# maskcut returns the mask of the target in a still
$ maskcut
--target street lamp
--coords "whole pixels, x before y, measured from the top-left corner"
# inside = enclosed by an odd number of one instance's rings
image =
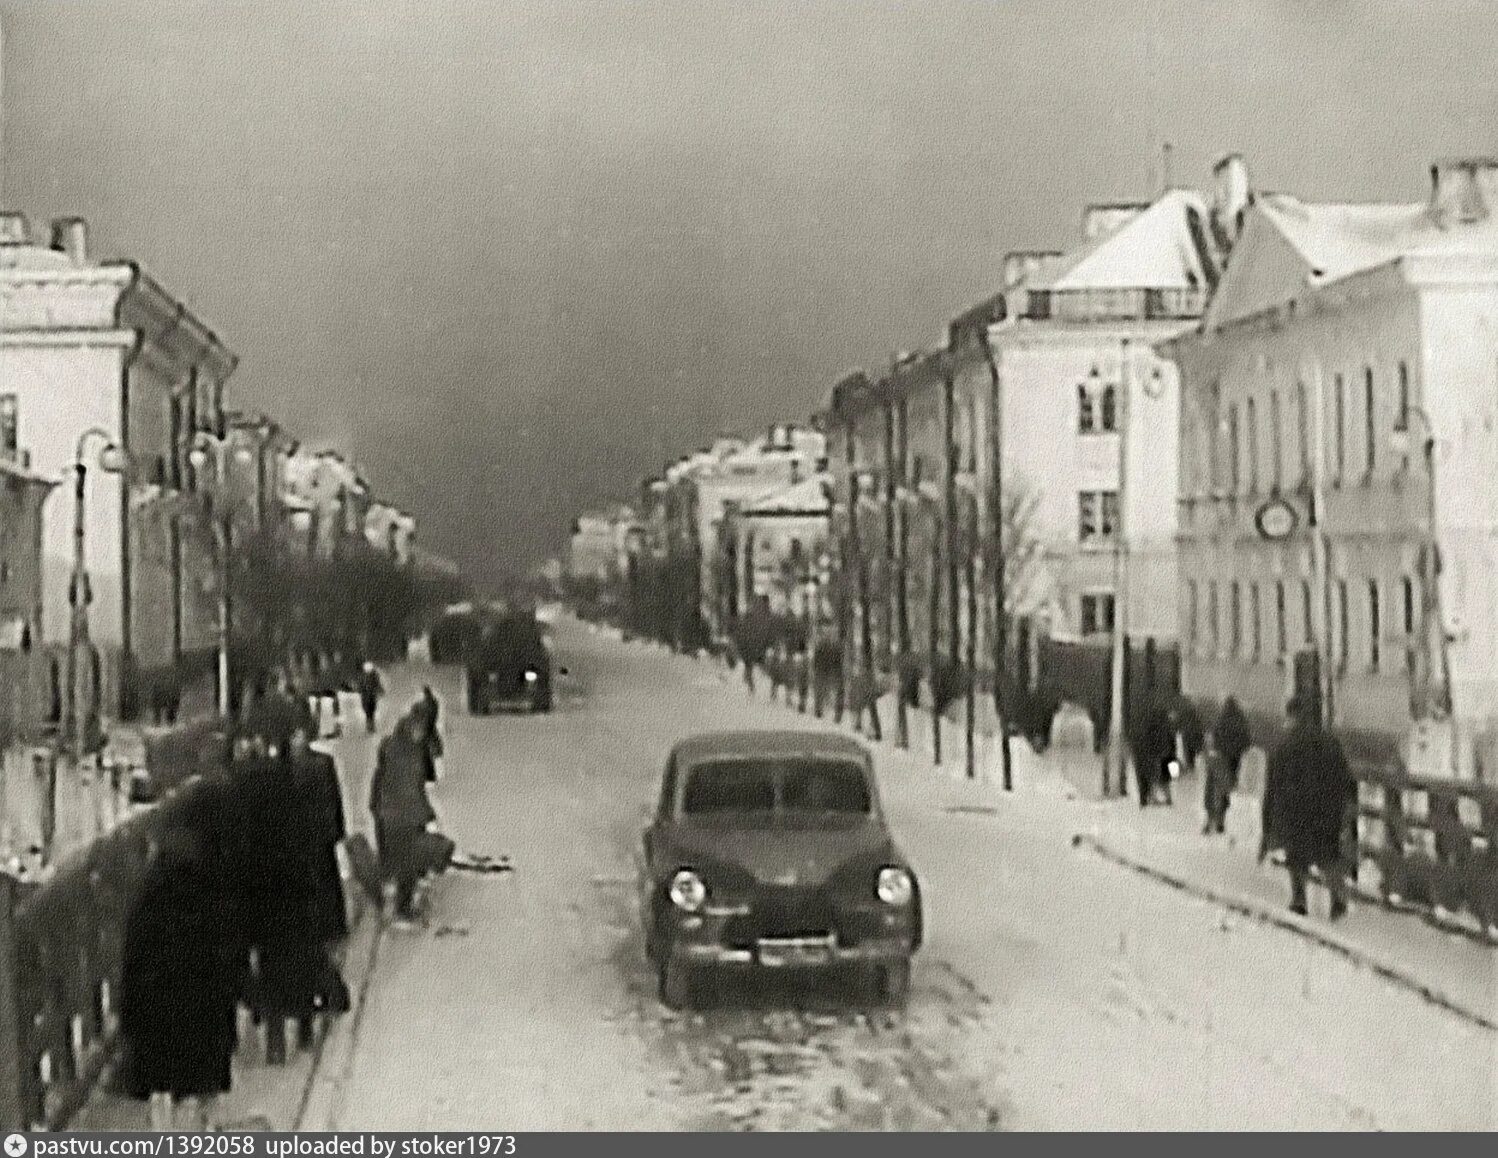
[[[74,517],[73,567],[69,590],[71,614],[68,665],[68,711],[70,747],[75,763],[81,763],[85,741],[85,699],[80,690],[80,655],[89,645],[88,607],[93,599],[86,564],[86,479],[88,467],[87,454],[91,441],[99,440],[98,468],[109,473],[124,473],[127,463],[125,452],[117,445],[109,432],[95,426],[84,431],[77,440],[74,462]]]
[[[230,439],[199,430],[194,436],[188,458],[195,472],[202,474],[211,462],[214,468],[210,504],[219,508],[213,512],[216,565],[219,577],[218,610],[218,709],[225,721],[230,717],[232,708],[230,673],[231,620],[232,609],[230,600],[231,554],[233,543],[233,516],[231,463],[235,461],[247,465],[254,462],[254,454],[242,446],[236,449]],[[212,504],[215,495],[218,501]]]
[[[1440,577],[1442,568],[1440,546],[1435,469],[1435,440],[1434,426],[1427,412],[1419,406],[1405,406],[1400,425],[1392,433],[1391,441],[1397,450],[1408,456],[1412,448],[1413,434],[1408,422],[1409,417],[1419,419],[1425,433],[1419,444],[1425,462],[1427,491],[1426,531],[1429,539],[1422,582],[1422,648],[1426,650],[1427,680],[1421,706],[1425,713],[1434,712],[1454,725],[1450,663],[1446,626],[1441,611]],[[1440,678],[1435,698],[1430,695],[1429,650],[1431,630],[1436,632]],[[1459,762],[1454,732],[1449,756],[1454,773]]]

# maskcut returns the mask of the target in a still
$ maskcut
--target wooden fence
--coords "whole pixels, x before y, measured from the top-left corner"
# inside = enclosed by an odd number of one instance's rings
[[[1360,880],[1377,891],[1391,905],[1426,913],[1492,939],[1498,937],[1498,788],[1485,785],[1420,779],[1392,769],[1359,769],[1358,838]]]

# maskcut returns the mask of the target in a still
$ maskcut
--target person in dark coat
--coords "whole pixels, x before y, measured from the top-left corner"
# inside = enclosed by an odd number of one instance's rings
[[[1225,701],[1211,730],[1207,758],[1207,774],[1204,787],[1206,820],[1203,832],[1222,834],[1225,830],[1225,817],[1229,807],[1232,793],[1237,789],[1242,758],[1252,744],[1247,720],[1235,697],[1229,696]]]
[[[207,1102],[230,1089],[235,1038],[236,978],[221,950],[225,933],[220,882],[206,832],[180,822],[163,831],[126,925],[121,966],[120,1027],[124,1048],[127,1088],[134,1097],[151,1100],[153,1129],[206,1128]],[[172,1101],[186,1100],[192,1122],[172,1122]]]
[[[257,681],[255,698],[245,714],[242,732],[262,745],[269,756],[284,760],[289,754],[291,733],[311,714],[304,702],[299,708],[293,697],[290,682],[283,674]]]
[[[417,705],[426,735],[426,778],[429,783],[438,780],[437,763],[444,754],[444,747],[438,727],[440,712],[440,704],[429,686],[424,686],[422,696]]]
[[[1170,776],[1167,764],[1175,757],[1176,733],[1168,706],[1158,699],[1147,707],[1137,727],[1132,745],[1138,795],[1140,808],[1147,807],[1154,802],[1157,789],[1164,787],[1165,803],[1170,803]]]
[[[340,941],[348,934],[347,915],[342,881],[337,858],[337,847],[347,834],[346,820],[341,788],[334,757],[310,747],[310,734],[299,729],[292,739],[292,769],[296,793],[306,804],[309,828],[305,848],[306,874],[310,882],[306,923],[308,935],[324,942]]]
[[[379,701],[385,690],[375,665],[371,662],[365,662],[359,675],[357,689],[369,734],[374,734],[376,730],[376,719]]]
[[[413,922],[419,916],[413,905],[415,889],[427,869],[420,849],[428,825],[437,818],[427,795],[425,730],[420,713],[413,711],[403,718],[392,733],[381,742],[371,783],[369,807],[374,819],[379,853],[386,877],[395,883],[395,915],[399,923]]]
[[[1291,912],[1307,914],[1306,886],[1311,867],[1318,868],[1331,896],[1330,916],[1335,921],[1347,913],[1346,862],[1343,851],[1344,832],[1357,804],[1357,785],[1339,741],[1323,727],[1314,704],[1299,696],[1289,704],[1290,728],[1269,759],[1263,800],[1261,862],[1275,846],[1284,851],[1291,882]]]

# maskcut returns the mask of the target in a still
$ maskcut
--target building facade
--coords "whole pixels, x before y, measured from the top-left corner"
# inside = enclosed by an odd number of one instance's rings
[[[1493,778],[1493,725],[1498,716],[1498,566],[1498,435],[1498,161],[1433,165],[1429,200],[1399,205],[1312,205],[1284,195],[1257,195],[1247,213],[1226,274],[1199,329],[1164,346],[1182,373],[1179,616],[1184,629],[1186,691],[1208,701],[1233,693],[1263,719],[1276,719],[1291,691],[1319,689],[1339,731],[1368,759],[1389,759],[1402,747],[1410,767],[1433,774]]]

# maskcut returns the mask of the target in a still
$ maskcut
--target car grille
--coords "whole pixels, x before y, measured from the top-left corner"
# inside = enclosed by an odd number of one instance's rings
[[[762,888],[753,899],[749,914],[732,918],[724,930],[724,943],[736,948],[752,948],[760,938],[817,937],[838,932],[837,912],[831,899],[822,889],[790,888]]]

